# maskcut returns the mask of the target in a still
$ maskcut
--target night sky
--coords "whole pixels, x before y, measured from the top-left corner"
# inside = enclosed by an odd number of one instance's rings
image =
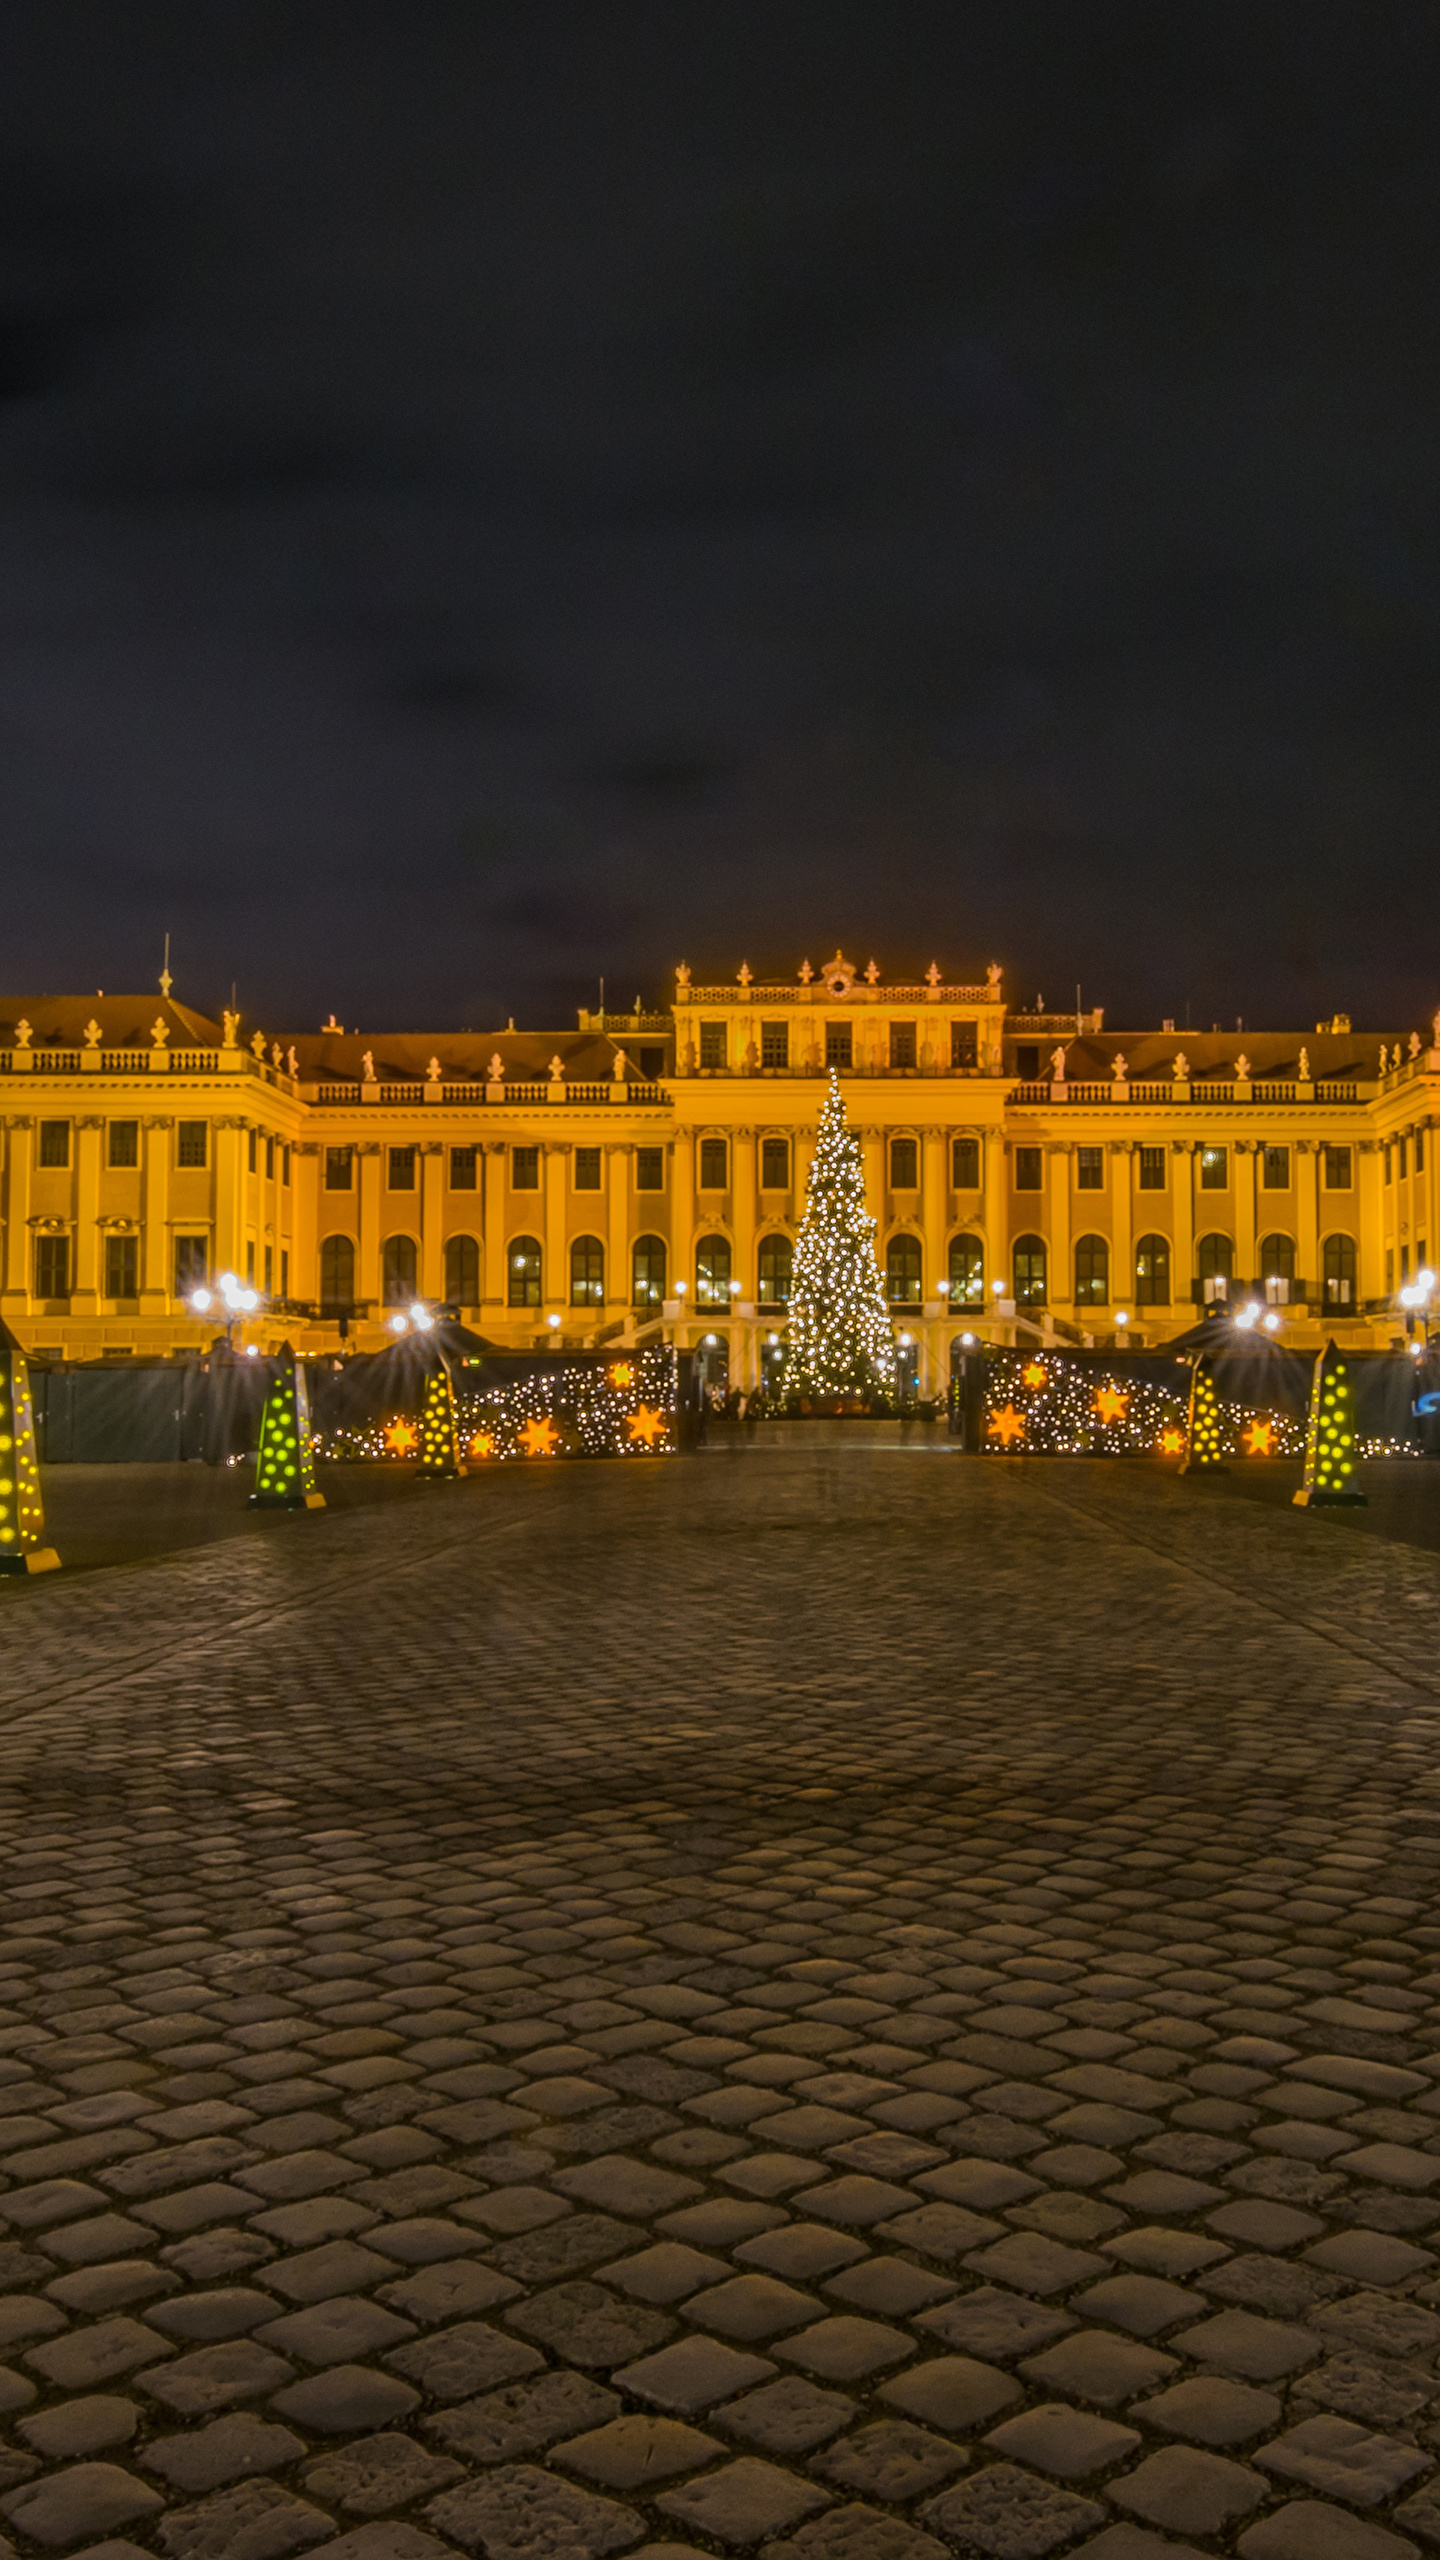
[[[576,1002],[666,997],[672,968],[790,974],[836,946],[896,977],[1005,964],[1012,999],[1105,1002],[1111,1021],[1420,1022],[1440,1000],[1437,942],[1436,12],[1392,5],[970,5],[433,0],[11,0],[0,50],[0,830],[5,990],[149,986],[171,931],[178,995],[290,1027],[564,1023]]]

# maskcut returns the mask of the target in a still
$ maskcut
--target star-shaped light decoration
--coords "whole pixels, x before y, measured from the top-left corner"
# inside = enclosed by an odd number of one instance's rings
[[[1162,1431],[1158,1445],[1161,1454],[1168,1456],[1178,1456],[1183,1454],[1185,1446],[1185,1436],[1183,1430],[1173,1426]]]
[[[634,1383],[635,1373],[632,1363],[622,1361],[614,1364],[608,1370],[609,1384],[618,1389],[628,1388]]]
[[[391,1454],[408,1455],[417,1447],[419,1433],[411,1422],[403,1418],[395,1418],[386,1428],[384,1435],[384,1446]]]
[[[547,1457],[554,1454],[560,1443],[560,1436],[553,1422],[547,1416],[531,1421],[522,1426],[519,1436],[526,1456]]]
[[[467,1454],[471,1457],[479,1459],[487,1458],[494,1453],[495,1442],[493,1433],[488,1430],[478,1430],[472,1435],[468,1444]]]
[[[1048,1384],[1048,1373],[1043,1363],[1037,1360],[1031,1360],[1025,1365],[1021,1374],[1022,1384],[1028,1388],[1038,1391],[1044,1390]]]
[[[1257,1416],[1249,1424],[1244,1435],[1246,1451],[1251,1456],[1269,1456],[1274,1454],[1275,1425],[1272,1420]]]
[[[1008,1402],[1004,1408],[991,1412],[987,1419],[987,1436],[998,1441],[1006,1449],[1014,1442],[1024,1440],[1026,1433],[1025,1417]]]
[[[649,1408],[642,1404],[638,1411],[627,1418],[628,1435],[630,1442],[643,1442],[646,1447],[651,1447],[664,1433],[666,1426],[666,1418],[663,1410]]]
[[[1094,1391],[1093,1410],[1096,1418],[1105,1426],[1121,1422],[1125,1419],[1130,1398],[1128,1391],[1121,1391],[1111,1386],[1103,1386]]]

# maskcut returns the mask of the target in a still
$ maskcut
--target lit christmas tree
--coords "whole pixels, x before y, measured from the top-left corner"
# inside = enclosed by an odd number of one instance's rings
[[[858,1142],[850,1129],[838,1080],[832,1072],[808,1180],[805,1210],[795,1253],[789,1313],[785,1387],[788,1394],[819,1397],[870,1391],[894,1392],[895,1360],[892,1330],[874,1245],[876,1222],[867,1212],[863,1167]]]
[[[1299,1507],[1366,1504],[1367,1497],[1359,1490],[1356,1478],[1356,1447],[1353,1391],[1346,1362],[1332,1339],[1314,1366],[1308,1416],[1304,1480],[1292,1501]]]

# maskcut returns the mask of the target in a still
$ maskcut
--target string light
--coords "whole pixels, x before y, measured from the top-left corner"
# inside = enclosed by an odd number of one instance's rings
[[[850,1128],[837,1075],[832,1071],[819,1125],[793,1267],[783,1391],[787,1396],[828,1397],[877,1389],[888,1395],[895,1384],[895,1357],[891,1324],[875,1250],[876,1220],[867,1213],[863,1166],[859,1144]]]
[[[1292,1498],[1298,1507],[1365,1504],[1366,1498],[1356,1483],[1356,1447],[1353,1392],[1347,1364],[1332,1339],[1315,1363],[1307,1421],[1304,1483]]]
[[[489,1389],[468,1389],[464,1373],[471,1363],[461,1360],[452,1383],[457,1458],[494,1463],[557,1456],[630,1457],[673,1453],[676,1446],[677,1380],[674,1353],[658,1345],[606,1367],[574,1364],[532,1372],[511,1385]],[[405,1414],[337,1428],[323,1436],[323,1455],[336,1460],[413,1458],[422,1448],[428,1414],[422,1409],[419,1426]]]
[[[5,1328],[0,1325],[0,1574],[34,1574],[59,1568],[60,1559],[54,1549],[44,1544],[44,1517],[37,1460],[28,1366],[23,1352]]]
[[[1087,1454],[1185,1456],[1188,1444],[1188,1399],[1183,1393],[1134,1373],[1119,1374],[1078,1358],[1047,1351],[1043,1360],[1000,1345],[987,1351],[984,1445],[993,1454]],[[1303,1447],[1304,1429],[1298,1418],[1271,1408],[1262,1413],[1215,1403],[1222,1447],[1236,1437],[1243,1455],[1299,1458]]]
[[[320,1509],[326,1504],[316,1485],[307,1389],[303,1370],[287,1344],[280,1357],[280,1365],[271,1386],[262,1415],[255,1488],[249,1500],[256,1507]]]

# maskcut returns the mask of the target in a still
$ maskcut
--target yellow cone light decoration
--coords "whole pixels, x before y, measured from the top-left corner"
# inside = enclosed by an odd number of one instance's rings
[[[24,1353],[7,1328],[0,1324],[0,1574],[40,1573],[60,1567],[57,1551],[46,1545],[28,1368]]]
[[[325,1508],[325,1500],[316,1487],[307,1392],[303,1370],[288,1344],[282,1347],[280,1364],[263,1411],[253,1506],[293,1509]]]
[[[447,1479],[463,1476],[467,1471],[461,1459],[451,1374],[447,1366],[443,1365],[428,1377],[420,1424],[420,1473],[423,1479]]]
[[[1292,1498],[1299,1507],[1366,1504],[1367,1498],[1358,1488],[1353,1389],[1346,1362],[1332,1339],[1316,1362],[1309,1403],[1303,1487]]]
[[[1193,1366],[1188,1418],[1187,1453],[1179,1473],[1187,1475],[1222,1471],[1225,1465],[1226,1441],[1223,1421],[1214,1381],[1212,1360],[1206,1355],[1197,1358]]]

